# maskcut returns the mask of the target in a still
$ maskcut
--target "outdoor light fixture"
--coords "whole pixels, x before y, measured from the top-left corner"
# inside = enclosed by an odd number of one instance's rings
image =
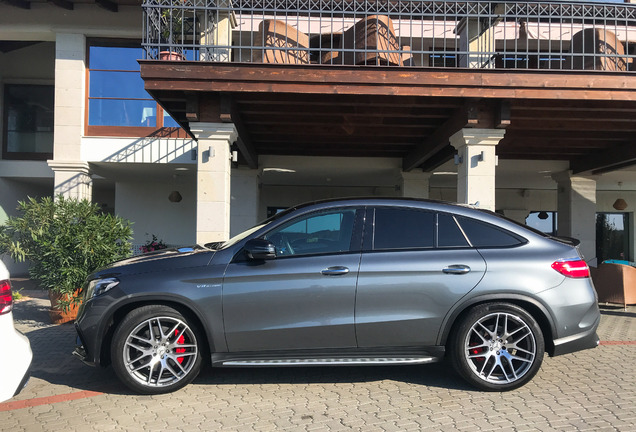
[[[544,220],[548,219],[549,216],[547,212],[545,211],[541,211],[540,213],[539,211],[538,217],[539,219]]]
[[[617,198],[613,205],[614,210],[615,209],[621,211],[627,208],[628,206],[626,202],[623,198]],[[620,189],[622,190],[622,185],[623,183],[624,182],[620,181],[617,183],[619,188]]]
[[[614,202],[613,207],[615,209],[621,211],[627,208],[628,206],[625,200],[621,198],[619,198]]]
[[[175,190],[170,193],[168,198],[170,202],[178,203],[178,202],[182,201],[182,197],[180,193],[177,191]]]

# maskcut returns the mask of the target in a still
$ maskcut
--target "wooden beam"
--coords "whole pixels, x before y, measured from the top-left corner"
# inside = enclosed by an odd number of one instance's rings
[[[521,141],[523,142],[530,141],[542,141],[548,139],[558,140],[562,142],[575,141],[579,142],[586,141],[595,141],[599,140],[610,141],[625,141],[629,139],[633,136],[633,132],[601,131],[574,131],[554,130],[546,131],[534,129],[516,129],[513,124],[507,131],[502,143],[509,143]]]
[[[110,0],[95,0],[95,3],[100,7],[111,12],[118,12],[118,4]]]
[[[186,61],[176,62],[157,62],[150,60],[140,60],[141,74],[147,89],[180,90],[245,93],[297,93],[411,97],[430,97],[508,99],[598,100],[613,101],[620,100],[633,101],[636,95],[632,74],[592,73],[585,71],[572,71],[480,69],[403,68],[399,67],[367,68],[356,66],[318,67],[311,65],[285,65],[249,63],[233,64]]]
[[[495,125],[494,123],[495,128],[506,129],[511,123],[511,114],[510,101],[502,100],[497,103],[495,110]]]
[[[30,1],[22,0],[4,0],[4,2],[12,6],[23,9],[30,9],[31,7],[31,3]]]
[[[199,97],[198,93],[186,93],[186,105],[185,116],[188,122],[199,122]]]
[[[425,163],[428,159],[432,157],[449,145],[449,140],[450,136],[468,125],[468,112],[471,108],[466,106],[459,109],[440,127],[427,139],[420,145],[409,153],[403,160],[403,171],[409,171]]]
[[[570,166],[574,174],[586,173],[599,174],[632,165],[636,165],[636,141],[631,141],[600,151],[596,152],[590,155],[580,158],[571,161]]]
[[[54,5],[67,10],[74,10],[74,3],[70,1],[66,0],[48,0]]]
[[[408,171],[423,164],[429,159],[433,158],[448,145],[450,136],[465,127],[478,128],[493,128],[497,126],[502,127],[507,126],[505,117],[507,113],[502,105],[500,101],[482,100],[469,100],[463,107],[459,109],[443,124],[419,146],[412,151],[404,158],[403,165],[403,170]],[[431,165],[432,161],[426,165]]]

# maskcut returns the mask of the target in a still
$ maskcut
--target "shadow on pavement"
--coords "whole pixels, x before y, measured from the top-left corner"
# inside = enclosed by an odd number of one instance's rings
[[[217,385],[281,384],[344,383],[350,382],[354,383],[390,380],[426,386],[443,388],[455,390],[474,390],[457,376],[449,366],[443,363],[437,363],[426,365],[388,366],[298,367],[238,368],[206,368],[194,382],[194,384]]]
[[[49,304],[45,292],[33,293],[34,297],[28,297],[17,303],[13,313],[16,326],[24,331],[30,341],[34,356],[32,366],[32,377],[38,378],[52,384],[71,387],[68,391],[84,390],[115,394],[133,394],[116,377],[112,368],[95,368],[84,364],[72,354],[76,343],[76,334],[73,324],[52,325],[48,314]],[[387,380],[392,380],[421,385],[451,389],[468,390],[472,389],[443,362],[426,365],[395,366],[327,367],[253,368],[205,368],[193,384],[208,385],[324,383],[369,382]]]
[[[626,311],[623,306],[617,305],[599,305],[599,310],[600,308],[601,315],[618,316],[623,317],[636,317],[636,312]]]

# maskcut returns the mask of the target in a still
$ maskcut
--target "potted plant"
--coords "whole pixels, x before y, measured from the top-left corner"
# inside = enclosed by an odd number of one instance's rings
[[[19,202],[18,209],[19,215],[9,218],[0,229],[0,253],[7,253],[17,262],[30,261],[29,276],[44,288],[48,289],[52,304],[51,318],[55,322],[65,322],[74,319],[72,313],[81,302],[83,285],[88,275],[97,269],[117,260],[130,256],[132,231],[130,222],[117,216],[102,213],[98,205],[85,200],[70,199],[60,196],[55,200],[49,197],[38,199],[32,198]]]
[[[152,239],[148,241],[143,245],[142,245],[140,249],[142,253],[145,253],[152,252],[164,249],[168,248],[167,247],[167,246],[163,240],[158,239],[156,235],[152,234]]]
[[[173,0],[172,6],[177,6],[164,9],[161,12],[161,27],[160,31],[163,44],[167,45],[168,49],[159,52],[159,60],[185,60],[183,53],[173,51],[175,45],[180,45],[185,40],[184,27],[185,9],[178,7],[183,5],[183,0]]]

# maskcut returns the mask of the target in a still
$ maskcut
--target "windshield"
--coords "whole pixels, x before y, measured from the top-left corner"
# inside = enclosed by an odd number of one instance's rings
[[[260,229],[266,225],[266,223],[262,223],[251,228],[233,237],[221,245],[218,249],[224,249],[233,245],[239,242],[248,236]]]

